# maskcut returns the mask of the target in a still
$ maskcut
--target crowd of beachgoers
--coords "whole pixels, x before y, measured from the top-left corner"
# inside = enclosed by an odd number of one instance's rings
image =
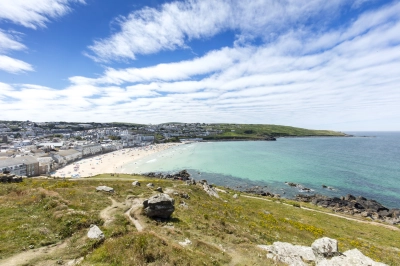
[[[82,159],[59,169],[52,174],[53,177],[72,177],[76,178],[83,177],[88,177],[105,173],[120,173],[124,165],[161,151],[168,149],[180,144],[176,143],[169,143],[165,144],[150,145],[142,147],[136,147],[123,149],[108,153]]]

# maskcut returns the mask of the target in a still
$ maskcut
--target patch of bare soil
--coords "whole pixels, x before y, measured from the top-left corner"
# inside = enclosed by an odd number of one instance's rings
[[[144,227],[144,223],[141,220],[140,214],[143,201],[145,200],[140,198],[136,198],[134,199],[129,199],[129,200],[131,203],[131,208],[125,212],[125,216],[127,216],[130,221],[134,224],[136,228],[139,232],[143,231]]]
[[[26,251],[24,251],[9,258],[0,261],[0,266],[5,266],[16,265],[14,266],[23,265],[27,265],[31,261],[38,258],[48,256],[54,253],[59,250],[63,249],[67,247],[67,242],[65,241],[62,243],[60,243],[48,246],[35,249],[31,249]]]

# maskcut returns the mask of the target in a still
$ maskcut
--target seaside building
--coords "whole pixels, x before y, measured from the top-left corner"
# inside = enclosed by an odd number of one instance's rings
[[[37,159],[31,156],[20,156],[22,157],[10,158],[0,160],[0,172],[6,171],[10,171],[10,173],[20,176],[29,176],[27,177],[35,176],[39,175],[39,163]]]
[[[39,162],[39,175],[44,175],[44,174],[48,175],[53,169],[54,161],[52,158],[53,157],[41,157],[37,158],[38,162]]]
[[[74,149],[69,149],[67,150],[61,150],[57,153],[63,158],[63,161],[67,164],[78,160],[82,158],[82,152],[79,151]]]
[[[82,155],[82,157],[86,157],[95,155],[100,154],[101,154],[103,150],[102,145],[98,144],[93,144],[89,145],[85,145],[76,147],[76,150],[81,151]]]

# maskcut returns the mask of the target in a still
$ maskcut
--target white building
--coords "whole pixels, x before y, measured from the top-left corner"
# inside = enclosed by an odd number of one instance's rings
[[[98,144],[91,144],[93,145],[88,145],[82,146],[76,149],[79,150],[82,152],[82,157],[86,157],[99,154],[102,153],[103,149],[102,150],[102,145]]]
[[[67,164],[78,160],[82,158],[82,152],[79,151],[74,149],[70,149],[66,150],[60,150],[58,153],[64,160]]]

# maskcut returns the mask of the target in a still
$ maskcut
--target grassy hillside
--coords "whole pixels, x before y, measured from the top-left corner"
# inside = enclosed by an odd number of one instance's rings
[[[85,257],[81,265],[269,265],[273,263],[266,258],[266,253],[255,246],[259,244],[271,244],[275,241],[281,241],[304,245],[310,245],[315,239],[325,236],[338,239],[340,251],[357,248],[367,256],[390,265],[400,265],[400,231],[330,216],[324,213],[310,211],[299,208],[299,203],[286,200],[247,197],[242,193],[237,200],[233,198],[234,191],[220,192],[220,200],[209,196],[198,186],[189,186],[179,181],[148,179],[138,176],[120,175],[117,180],[108,175],[101,175],[94,178],[74,181],[50,180],[34,180],[30,179],[18,184],[0,184],[0,223],[3,227],[0,231],[0,265],[8,258],[15,256],[19,253],[28,254],[30,244],[35,249],[61,242],[66,244],[53,252],[49,251],[40,256],[33,256],[31,261],[24,265],[53,265],[57,262],[66,262],[73,259]],[[127,199],[147,198],[156,192],[145,186],[149,181],[167,191],[175,198],[175,211],[169,221],[156,221],[140,215],[134,217],[146,227],[140,233],[123,214],[131,207],[125,203]],[[90,224],[98,224],[106,236],[105,242],[90,240],[85,236]],[[111,205],[111,199],[119,203],[119,207],[110,208],[114,217],[106,225],[100,217],[102,210]],[[115,188],[115,194],[105,194],[94,191],[97,185],[106,185]],[[142,187],[132,187],[132,179],[141,180]],[[188,238],[193,243],[185,247],[178,244]],[[172,192],[187,193],[191,199],[182,198]],[[187,206],[181,206],[184,201]]]
[[[340,132],[324,130],[313,130],[294,127],[277,125],[270,125],[248,124],[216,124],[212,125],[213,130],[214,129],[223,131],[223,133],[215,136],[210,136],[205,139],[262,139],[268,136],[282,137],[285,136],[345,136],[345,134]]]

